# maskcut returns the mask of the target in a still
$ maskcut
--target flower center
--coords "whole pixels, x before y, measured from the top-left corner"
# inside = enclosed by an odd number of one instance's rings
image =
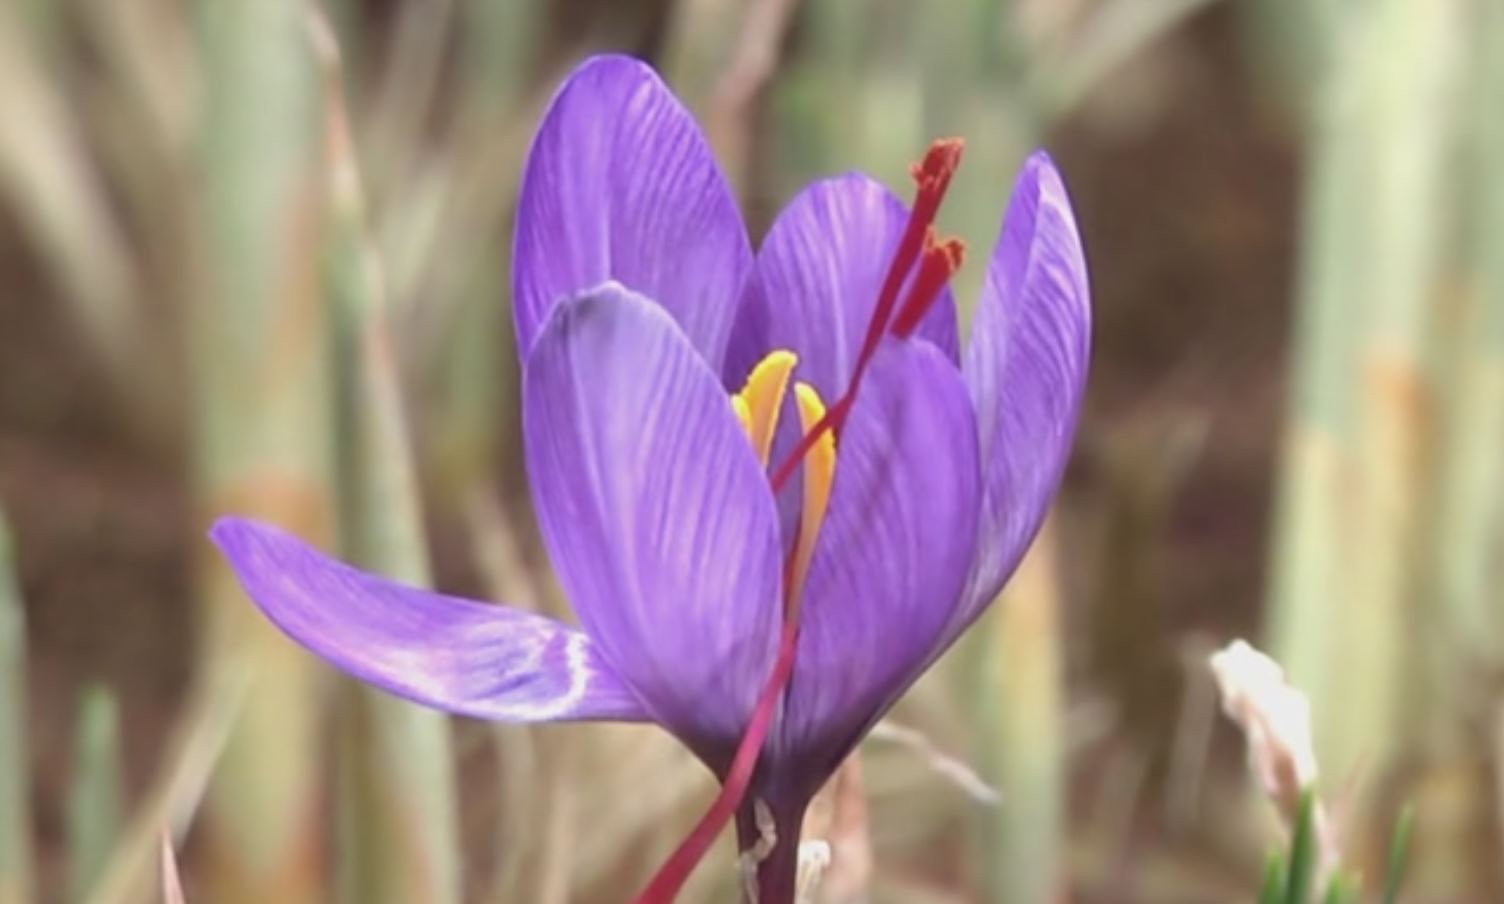
[[[805,466],[804,504],[794,550],[786,569],[784,627],[772,672],[762,689],[715,801],[634,902],[638,904],[668,904],[745,798],[777,705],[792,678],[799,623],[798,596],[830,493],[835,461],[835,435],[841,431],[871,360],[886,333],[905,339],[916,329],[962,261],[965,246],[956,238],[936,239],[933,222],[960,159],[963,144],[959,138],[934,141],[922,160],[910,168],[916,184],[915,203],[886,275],[847,387],[827,410],[813,389],[802,384],[796,386],[803,437],[769,479],[774,495],[785,487],[802,462]],[[758,364],[743,390],[731,400],[754,447],[766,466],[777,417],[795,361],[791,352],[775,351]],[[910,287],[899,304],[906,281]]]

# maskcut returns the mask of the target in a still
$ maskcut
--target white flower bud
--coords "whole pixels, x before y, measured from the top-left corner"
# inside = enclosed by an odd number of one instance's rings
[[[1241,639],[1236,640],[1210,657],[1210,666],[1220,688],[1223,710],[1244,732],[1248,745],[1250,765],[1265,790],[1289,821],[1293,822],[1302,792],[1316,783],[1317,765],[1312,739],[1309,701],[1305,694],[1287,682],[1282,666]]]

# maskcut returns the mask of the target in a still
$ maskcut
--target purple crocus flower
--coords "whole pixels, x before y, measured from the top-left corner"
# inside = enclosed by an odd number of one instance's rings
[[[620,720],[655,722],[676,735],[726,783],[746,850],[755,843],[754,800],[774,816],[778,843],[759,869],[762,904],[791,901],[799,822],[808,800],[873,724],[996,596],[1039,528],[1067,458],[1088,361],[1090,300],[1080,242],[1061,177],[1043,152],[1029,158],[1016,182],[963,355],[947,279],[959,262],[959,246],[927,234],[960,148],[941,144],[915,172],[920,189],[913,212],[871,177],[852,173],[812,184],[791,201],[754,254],[731,192],[693,119],[645,64],[614,55],[588,60],[569,77],[546,113],[525,165],[515,231],[513,313],[523,372],[523,434],[532,496],[552,565],[581,622],[576,628],[512,606],[484,604],[400,585],[333,560],[273,526],[227,517],[212,532],[251,598],[292,638],[341,669],[399,696],[460,715],[505,721]]]

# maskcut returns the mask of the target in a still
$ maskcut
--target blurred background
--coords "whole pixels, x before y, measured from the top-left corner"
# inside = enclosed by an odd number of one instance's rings
[[[565,612],[534,534],[519,450],[507,271],[518,168],[541,108],[572,63],[598,49],[624,50],[654,62],[703,122],[758,234],[803,182],[846,169],[870,170],[907,197],[906,167],[936,135],[964,135],[968,154],[941,220],[982,258],[993,242],[1016,166],[1036,144],[1054,153],[1074,196],[1094,285],[1094,359],[1075,457],[1050,525],[1002,601],[882,724],[810,827],[836,849],[821,902],[1209,902],[1251,900],[1281,824],[1248,780],[1241,737],[1219,714],[1205,654],[1235,635],[1269,648],[1311,696],[1322,780],[1350,868],[1378,877],[1389,827],[1406,801],[1418,814],[1406,901],[1504,901],[1504,65],[1504,2],[1485,0],[370,0],[3,0],[0,4],[0,606],[0,903],[157,901],[156,849],[165,828],[180,849],[189,902],[619,902],[639,887],[713,795],[709,775],[656,729],[617,726],[503,727],[448,720],[367,691],[315,663],[260,622],[203,539],[212,516],[233,511],[273,520],[364,566],[450,592]],[[733,900],[737,883],[728,836],[682,900]],[[965,320],[983,269],[975,262],[959,278]]]

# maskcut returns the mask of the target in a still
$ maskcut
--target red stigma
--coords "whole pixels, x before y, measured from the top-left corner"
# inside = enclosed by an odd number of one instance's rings
[[[849,384],[843,398],[853,395],[878,344],[891,319],[901,288],[927,244],[937,213],[960,161],[964,143],[959,137],[934,141],[922,160],[909,168],[916,187],[915,202],[885,277]]]
[[[931,308],[942,290],[963,263],[965,254],[965,243],[956,237],[937,241],[932,230],[926,235],[925,246],[916,276],[912,282],[908,295],[892,321],[891,332],[901,338],[907,338]]]
[[[921,207],[929,207],[925,220],[932,221],[947,190],[951,179],[959,165],[965,142],[960,138],[947,138],[934,141],[921,161],[910,166],[910,173],[918,190],[915,205],[915,214],[919,213]]]
[[[826,430],[840,431],[854,402],[856,393],[883,335],[890,327],[901,338],[907,338],[937,296],[940,289],[959,266],[964,252],[964,245],[955,238],[936,244],[932,238],[934,220],[961,159],[964,143],[961,138],[946,138],[932,143],[922,160],[909,167],[916,186],[915,202],[886,274],[849,382],[844,392],[829,408],[824,418],[805,434],[795,448],[772,474],[771,483],[775,494],[785,486],[804,457]],[[945,260],[923,265],[897,321],[893,317],[900,290],[922,253],[927,261],[932,255],[925,252],[938,247]],[[938,282],[924,295],[917,291],[937,278]],[[949,266],[941,277],[942,264]]]
[[[802,461],[826,431],[840,431],[852,407],[862,379],[885,332],[907,339],[964,259],[964,243],[954,237],[936,241],[933,222],[960,161],[964,143],[959,137],[934,141],[921,161],[909,167],[916,186],[915,202],[887,272],[847,387],[816,424],[806,431],[796,447],[771,475],[770,484],[775,495],[785,487]],[[792,557],[785,564],[785,616],[776,658],[770,676],[761,690],[714,803],[635,900],[635,904],[669,904],[745,798],[776,709],[792,675],[798,635],[798,607],[788,601]],[[898,305],[899,294],[917,262],[918,267],[902,305]]]

